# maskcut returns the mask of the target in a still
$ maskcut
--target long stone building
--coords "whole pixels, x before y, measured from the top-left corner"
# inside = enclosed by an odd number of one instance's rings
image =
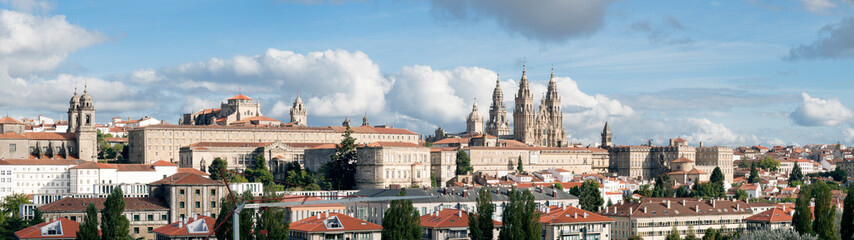
[[[692,227],[695,236],[703,236],[707,228],[713,228],[728,234],[739,231],[745,230],[744,219],[753,215],[754,212],[748,202],[735,200],[701,200],[689,198],[644,198],[638,203],[622,203],[602,209],[599,213],[616,221],[612,230],[612,239],[627,239],[632,236],[637,236],[650,240],[664,240],[669,232],[675,228],[682,239]]]
[[[733,178],[733,152],[732,148],[718,146],[706,147],[701,144],[697,147],[686,144],[684,139],[671,139],[669,146],[653,146],[649,145],[635,146],[619,146],[610,148],[611,169],[619,175],[639,179],[650,179],[660,175],[677,171],[689,172],[694,169],[703,174],[711,174],[715,167],[719,167],[727,181],[731,182]],[[689,161],[694,164],[678,164]],[[692,169],[684,169],[684,166],[691,166]]]

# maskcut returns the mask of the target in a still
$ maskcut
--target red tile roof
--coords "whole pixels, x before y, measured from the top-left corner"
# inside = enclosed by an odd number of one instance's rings
[[[250,100],[252,99],[244,95],[240,94],[237,95],[231,98],[228,99],[230,100]]]
[[[128,142],[128,138],[104,138],[105,141],[112,142],[122,142],[126,143]]]
[[[69,168],[72,169],[118,169],[118,168],[110,164],[93,162],[91,161],[85,161],[80,164],[77,166]]]
[[[255,147],[253,148],[263,147],[267,146],[271,144],[270,142],[200,142],[189,145],[189,147],[201,147],[205,148],[226,147]]]
[[[78,160],[67,160],[45,159],[0,159],[0,165],[76,165],[80,163],[86,161]]]
[[[177,171],[177,173],[184,173],[195,174],[205,176],[209,176],[209,174],[197,169],[193,168],[178,168]]]
[[[469,139],[467,138],[456,138],[453,137],[449,138],[445,138],[438,141],[433,142],[434,145],[449,144],[456,143],[460,144],[469,142]]]
[[[784,210],[785,207],[775,207],[765,211],[749,217],[744,219],[745,221],[764,222],[791,222],[793,218],[792,214],[795,209],[793,208],[787,208]]]
[[[420,148],[427,148],[420,145],[412,143],[406,142],[375,142],[364,145],[367,147],[401,147]]]
[[[28,138],[24,135],[16,133],[10,132],[6,132],[8,133],[0,133],[0,139],[26,139]]]
[[[19,124],[23,125],[24,123],[17,120],[8,116],[4,116],[6,117],[0,118],[0,124]]]
[[[469,216],[467,212],[463,210],[455,209],[443,209],[437,213],[431,214],[422,215],[420,218],[421,226],[427,228],[447,228],[468,227],[469,221]],[[493,220],[493,226],[500,226],[501,222]]]
[[[150,185],[223,185],[225,184],[205,177],[201,175],[190,173],[177,173],[163,179],[150,183]]]
[[[41,223],[15,232],[15,236],[19,239],[74,239],[76,236],[76,234],[79,230],[79,223],[65,218],[60,218],[53,221]],[[41,228],[49,224],[53,223],[59,221],[61,225],[61,235],[42,236],[41,232]]]
[[[601,215],[580,209],[570,206],[561,207],[559,206],[549,206],[549,210],[548,213],[541,212],[539,222],[544,223],[556,224],[565,223],[597,222],[604,222],[615,221],[615,220]]]
[[[27,132],[23,134],[29,139],[42,140],[71,140],[75,139],[75,134],[73,133],[66,133],[44,132]]]
[[[322,232],[333,231],[337,232],[348,231],[382,231],[382,226],[372,223],[343,214],[329,212],[328,217],[323,213],[290,223],[290,230],[306,232]],[[327,219],[335,218],[337,217],[343,228],[333,229],[327,229],[326,224],[323,223]]]
[[[386,127],[362,126],[357,127],[351,127],[352,133],[366,133],[389,134],[405,134],[418,135],[410,130],[405,129]],[[333,129],[334,131],[342,133],[346,131],[346,127],[336,126],[330,126],[329,128]]]
[[[73,212],[77,213],[81,212],[85,212],[87,207],[90,202],[93,203],[98,210],[103,209],[106,198],[81,198],[67,197],[38,207],[41,212]],[[145,198],[124,198],[125,202],[125,211],[150,210],[169,210],[169,207],[161,198],[147,197]]]
[[[162,160],[160,160],[155,162],[151,165],[156,166],[178,166],[178,165],[173,163]]]
[[[184,224],[179,228],[179,221],[168,224],[154,229],[153,231],[156,233],[172,237],[181,236],[206,236],[210,234],[210,232],[214,230],[216,221],[214,218],[200,215],[195,218],[189,218],[189,221],[185,224]],[[198,221],[204,221],[197,224],[203,224],[207,225],[208,232],[196,233],[190,233],[187,226]]]
[[[684,163],[693,162],[695,161],[687,158],[681,157],[679,158],[678,158],[672,161],[672,163]]]

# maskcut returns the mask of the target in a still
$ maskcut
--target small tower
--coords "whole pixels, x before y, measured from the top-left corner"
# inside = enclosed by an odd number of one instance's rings
[[[602,139],[601,140],[601,147],[604,148],[608,148],[612,147],[612,134],[610,130],[608,122],[606,121],[603,131],[601,134]]]
[[[514,99],[515,103],[513,118],[514,139],[520,142],[530,145],[534,145],[536,141],[536,113],[534,109],[533,95],[530,92],[529,85],[524,64],[518,91]]]
[[[307,110],[304,105],[302,101],[299,92],[296,98],[290,111],[290,116],[292,124],[293,122],[297,126],[307,126]]]
[[[77,93],[77,89],[75,86],[74,94],[70,100],[70,103],[68,111],[68,120],[67,125],[68,123],[67,133],[75,133],[77,129],[78,119],[78,117],[77,112],[80,105],[80,98]]]
[[[345,117],[345,119],[342,123],[342,126],[346,127],[350,127],[350,122],[349,118]]]
[[[363,117],[361,126],[370,126],[367,114],[365,113],[364,117]]]
[[[479,113],[477,106],[477,102],[476,98],[475,98],[473,106],[472,111],[468,117],[467,122],[467,133],[483,133],[484,127],[483,119],[482,118]]]

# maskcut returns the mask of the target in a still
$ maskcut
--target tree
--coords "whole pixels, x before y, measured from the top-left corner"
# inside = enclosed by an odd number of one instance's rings
[[[286,213],[282,208],[268,208],[260,209],[261,214],[257,221],[255,231],[255,240],[269,240],[288,239],[289,231],[289,225],[286,221],[285,223]],[[282,195],[276,194],[268,189],[265,189],[263,199],[272,199],[281,198]],[[272,201],[264,201],[267,202],[274,202]]]
[[[642,184],[644,185],[640,185],[638,189],[633,192],[636,194],[638,194],[645,197],[652,197],[653,193],[652,189],[649,188],[651,187],[647,184]]]
[[[340,143],[336,148],[335,155],[331,156],[331,160],[325,169],[325,175],[331,183],[331,187],[336,190],[349,190],[354,189],[356,185],[356,181],[355,177],[357,158],[355,140],[351,135],[354,132],[347,126]]]
[[[3,214],[6,215],[11,214],[12,217],[20,217],[20,205],[30,203],[29,197],[25,194],[21,193],[14,194],[8,195],[4,197],[2,205],[1,204]]]
[[[553,184],[553,186],[555,190],[562,191],[564,191],[564,189],[561,183],[557,182]]]
[[[392,200],[389,207],[383,216],[381,240],[394,240],[398,239],[405,240],[421,240],[421,232],[420,217],[418,212],[413,206],[411,200]],[[400,190],[399,196],[406,196],[406,188]]]
[[[460,148],[457,152],[456,157],[456,175],[464,175],[473,171],[473,169],[470,163],[470,158],[467,154],[466,152],[461,149]]]
[[[652,194],[653,197],[673,197],[675,193],[670,177],[666,174],[663,174],[656,178],[654,188]]]
[[[115,187],[112,192],[107,198],[104,204],[104,207],[101,212],[101,220],[100,224],[102,233],[101,238],[103,240],[112,240],[116,239],[123,240],[127,240],[131,239],[129,227],[129,219],[123,215],[125,207],[124,195],[121,187]]]
[[[676,197],[682,198],[683,197],[691,197],[691,192],[689,191],[687,186],[681,186],[675,190],[675,193]],[[696,183],[695,186],[697,185]]]
[[[767,229],[748,231],[733,239],[738,240],[783,240],[781,239],[790,240],[814,240],[818,239],[816,236],[807,234],[800,234],[792,229],[786,228],[780,228],[778,229]]]
[[[518,158],[517,165],[517,169],[518,173],[520,173],[524,172],[522,160],[520,155]]]
[[[807,234],[812,233],[812,213],[810,210],[810,204],[812,195],[811,191],[810,186],[804,186],[798,194],[795,206],[795,212],[792,219],[792,223],[793,227],[798,233],[803,234]]]
[[[221,169],[223,171],[227,170],[227,161],[226,161],[219,157],[216,157],[208,168],[208,172],[210,175],[210,179],[215,180],[220,180],[224,178],[222,175]]]
[[[540,240],[539,212],[536,211],[536,207],[533,196],[529,190],[519,191],[521,190],[511,190],[508,194],[509,200],[503,211],[502,218],[502,225],[499,234],[499,240]]]
[[[747,191],[743,190],[739,189],[736,194],[735,197],[739,200],[745,200],[750,196],[745,192]]]
[[[220,201],[220,210],[217,216],[216,222],[216,226],[232,226],[234,220],[232,217],[232,212],[235,208],[235,203],[230,199],[237,196],[231,196],[227,196],[223,197]],[[216,229],[215,233],[216,239],[231,239],[233,235],[232,228],[230,227],[221,227]]]
[[[705,231],[704,237],[703,235],[702,240],[714,240],[721,239],[720,233],[715,229],[710,227]]]
[[[774,160],[774,158],[770,156],[766,156],[758,163],[757,167],[771,171],[777,171],[781,163],[778,161]]]
[[[249,175],[251,182],[261,182],[265,186],[272,184],[274,184],[274,178],[272,174],[268,169],[266,160],[263,153],[258,153],[253,158],[255,164],[253,169],[244,171]]]
[[[833,227],[834,220],[834,216],[836,212],[836,208],[831,202],[832,195],[830,189],[824,181],[819,180],[810,186],[815,197],[814,204],[815,205],[814,209],[815,219],[813,222],[813,231],[818,235],[820,239],[836,240],[836,234]]]
[[[433,188],[439,187],[438,181],[435,176],[435,174],[431,171],[430,175],[431,179],[431,187],[435,187]]]
[[[803,178],[804,176],[798,164],[796,163],[790,173],[788,181],[790,182],[790,186],[792,182],[803,182]]]
[[[671,229],[671,231],[666,236],[665,240],[681,240],[680,236],[675,226]]]
[[[607,207],[610,207],[614,205],[611,199],[609,198],[607,203]]]
[[[76,234],[76,240],[96,240],[100,239],[98,227],[98,213],[96,208],[94,204],[90,202],[87,207],[86,214],[83,221],[79,226],[79,230]]]
[[[692,224],[689,224],[687,232],[685,237],[684,240],[698,240],[694,232],[694,229]]]
[[[579,203],[582,209],[593,212],[598,212],[599,208],[604,204],[604,200],[601,196],[599,189],[599,185],[596,181],[588,179],[584,181],[580,190]]]
[[[469,213],[469,230],[472,240],[493,240],[493,229],[494,227],[492,217],[495,210],[495,206],[492,202],[492,195],[486,187],[482,187],[479,191],[479,194],[476,205],[477,210],[477,214]]]
[[[639,236],[632,234],[634,235],[632,235],[626,240],[643,240],[643,238]]]
[[[252,230],[254,229],[253,224],[253,218],[255,215],[256,209],[243,208],[238,215],[239,227],[240,234],[239,237],[240,240],[252,240]],[[241,198],[241,202],[243,201],[254,200],[254,196],[252,195],[251,191],[247,189],[247,190],[243,192]]]
[[[33,213],[34,214],[33,218],[29,220],[29,225],[31,226],[46,222],[45,221],[42,213],[38,208],[34,208]]]
[[[23,229],[29,227],[28,221],[18,216],[11,216],[3,221],[0,225],[0,239],[16,239],[15,232]]]
[[[854,239],[854,184],[850,184],[846,198],[844,200],[844,204],[842,217],[840,226],[841,238],[843,240],[849,240]]]
[[[580,197],[581,193],[580,187],[578,186],[574,186],[570,188],[569,193],[577,197]]]
[[[754,162],[751,166],[750,172],[749,174],[748,183],[757,183],[761,181],[761,179],[759,176],[757,168],[755,163]]]
[[[715,167],[710,177],[710,181],[712,182],[719,183],[724,183],[722,182],[726,179],[725,178],[720,168],[719,167]]]

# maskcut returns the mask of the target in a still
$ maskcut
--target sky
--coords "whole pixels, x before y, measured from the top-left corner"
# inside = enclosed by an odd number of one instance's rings
[[[289,122],[288,111],[298,93],[307,105],[310,126],[340,125],[346,116],[358,123],[365,113],[374,125],[385,124],[429,135],[439,126],[449,132],[461,132],[476,100],[482,117],[487,118],[492,93],[498,79],[511,122],[513,102],[524,64],[537,103],[554,71],[564,111],[564,127],[572,143],[596,144],[605,121],[609,122],[617,145],[640,144],[650,140],[659,145],[679,136],[694,144],[733,146],[756,145],[795,145],[842,142],[851,146],[854,140],[854,64],[854,0],[615,1],[559,0],[524,1],[504,0],[402,0],[380,1],[321,0],[247,1],[60,1],[0,0],[0,94],[5,96],[0,105],[6,115],[19,118],[42,115],[65,120],[69,100],[76,88],[81,95],[84,85],[95,100],[97,122],[105,123],[114,117],[154,117],[175,124],[183,113],[218,107],[220,102],[241,93],[261,102],[263,115]]]

